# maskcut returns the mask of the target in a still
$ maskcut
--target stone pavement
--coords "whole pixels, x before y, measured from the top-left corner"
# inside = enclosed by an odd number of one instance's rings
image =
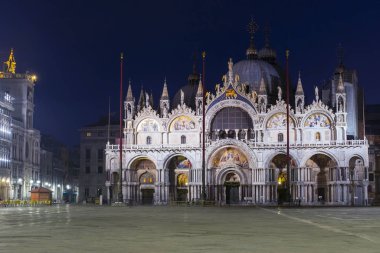
[[[296,253],[300,252],[353,253],[380,252],[380,208],[375,207],[363,208],[287,208],[231,207],[164,207],[142,206],[128,207],[84,206],[59,205],[48,207],[0,208],[0,252],[21,252],[127,252],[133,253],[146,252],[158,253],[165,252],[216,252],[220,253],[229,252],[237,253],[260,252]]]

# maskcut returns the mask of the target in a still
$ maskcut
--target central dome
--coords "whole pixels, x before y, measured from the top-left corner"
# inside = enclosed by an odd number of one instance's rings
[[[279,74],[275,68],[269,63],[265,61],[258,59],[249,59],[240,61],[233,65],[233,73],[238,75],[240,78],[240,82],[243,83],[249,84],[251,90],[259,91],[259,89],[261,78],[263,78],[267,86],[267,92],[270,93],[274,92],[277,88],[277,86],[281,86],[281,79]]]

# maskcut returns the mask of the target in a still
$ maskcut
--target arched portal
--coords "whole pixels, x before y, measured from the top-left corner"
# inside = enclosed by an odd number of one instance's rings
[[[130,181],[136,183],[131,186],[132,187],[131,192],[132,198],[143,204],[149,205],[155,203],[155,184],[157,177],[157,173],[156,166],[153,161],[147,158],[143,157],[135,160],[131,163],[130,168]]]
[[[296,169],[297,165],[295,160],[290,157],[289,165],[290,165],[289,171],[290,175],[288,175],[287,170],[287,162],[288,160],[286,154],[276,154],[271,160],[269,164],[268,173],[268,181],[273,182],[277,187],[277,191],[271,188],[269,192],[269,201],[275,201],[276,198],[279,204],[280,204],[291,200],[291,196],[292,192],[291,189],[292,185],[289,183],[297,180],[297,174],[296,176],[297,171]],[[277,199],[275,196],[277,193]]]
[[[213,153],[208,162],[210,170],[207,176],[210,183],[215,185],[210,190],[209,195],[210,199],[214,199],[222,204],[235,204],[239,203],[246,198],[251,198],[252,194],[252,190],[248,184],[249,180],[248,176],[250,171],[248,159],[249,155],[238,147],[234,146],[225,146],[218,149]]]
[[[226,174],[224,182],[225,189],[226,203],[227,204],[238,204],[240,201],[239,194],[240,182],[240,178],[238,174],[234,172],[230,172]]]
[[[329,202],[333,202],[332,195],[332,185],[328,183],[333,180],[334,172],[337,166],[337,162],[329,156],[325,154],[315,154],[309,158],[306,162],[306,167],[311,170],[310,180],[315,183],[312,187],[313,191],[312,196],[312,201],[317,201],[321,203]]]
[[[187,201],[190,199],[189,192],[189,184],[188,186],[190,169],[192,168],[192,164],[188,158],[182,155],[177,155],[169,159],[167,163],[166,168],[168,172],[169,186],[169,200],[174,201]]]
[[[366,190],[364,185],[363,184],[363,180],[366,180],[368,176],[367,175],[366,170],[364,166],[364,162],[362,158],[357,156],[353,156],[349,161],[349,171],[350,175],[351,187],[350,185],[351,200],[350,200],[352,205],[363,205],[367,204],[365,202],[367,198],[366,195]]]

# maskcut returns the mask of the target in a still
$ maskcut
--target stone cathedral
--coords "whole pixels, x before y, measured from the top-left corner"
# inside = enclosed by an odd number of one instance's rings
[[[289,124],[290,156],[290,174],[286,171],[287,159],[286,153],[287,125],[285,94],[285,74],[276,60],[276,51],[271,48],[267,38],[264,49],[256,50],[253,39],[254,29],[251,29],[251,40],[245,59],[234,64],[230,58],[221,84],[215,84],[215,92],[205,92],[206,171],[206,199],[219,204],[249,204],[276,205],[286,199],[286,187],[289,182],[292,199],[304,205],[368,205],[368,145],[366,139],[357,137],[357,108],[357,99],[352,94],[358,83],[349,83],[345,77],[348,73],[342,65],[335,74],[327,91],[315,88],[312,104],[306,104],[301,75],[291,95]],[[158,109],[154,109],[152,95],[142,91],[138,100],[134,98],[130,83],[124,103],[124,129],[122,157],[122,176],[119,165],[119,145],[106,144],[107,200],[116,201],[121,177],[124,202],[163,205],[178,201],[192,202],[201,199],[202,177],[202,130],[203,86],[195,68],[188,78],[188,84],[183,87],[170,100],[165,79]]]

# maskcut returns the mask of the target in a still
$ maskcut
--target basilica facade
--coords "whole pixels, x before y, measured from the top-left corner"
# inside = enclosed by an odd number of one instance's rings
[[[164,205],[177,201],[193,202],[201,199],[202,183],[202,118],[203,101],[205,101],[205,128],[206,150],[205,159],[206,199],[219,204],[251,204],[276,205],[286,200],[286,186],[290,187],[291,199],[306,205],[368,205],[368,145],[365,138],[347,138],[349,125],[350,114],[343,73],[339,73],[337,82],[334,86],[334,102],[329,104],[324,103],[320,97],[321,93],[316,86],[312,103],[306,105],[302,81],[300,75],[291,99],[289,118],[287,120],[287,105],[283,96],[284,86],[284,74],[278,67],[275,60],[276,54],[268,45],[257,53],[252,40],[245,59],[234,65],[231,58],[228,62],[227,73],[222,77],[223,83],[215,85],[215,92],[205,92],[205,100],[203,100],[203,84],[195,73],[189,76],[189,84],[185,86],[170,101],[166,80],[164,84],[158,110],[154,109],[151,95],[142,91],[136,104],[130,83],[124,105],[124,129],[122,157],[122,172],[120,176],[119,153],[119,145],[106,144],[106,175],[107,198],[111,201],[116,201],[121,177],[124,202]],[[289,121],[290,165],[289,176],[287,172],[287,121]]]

